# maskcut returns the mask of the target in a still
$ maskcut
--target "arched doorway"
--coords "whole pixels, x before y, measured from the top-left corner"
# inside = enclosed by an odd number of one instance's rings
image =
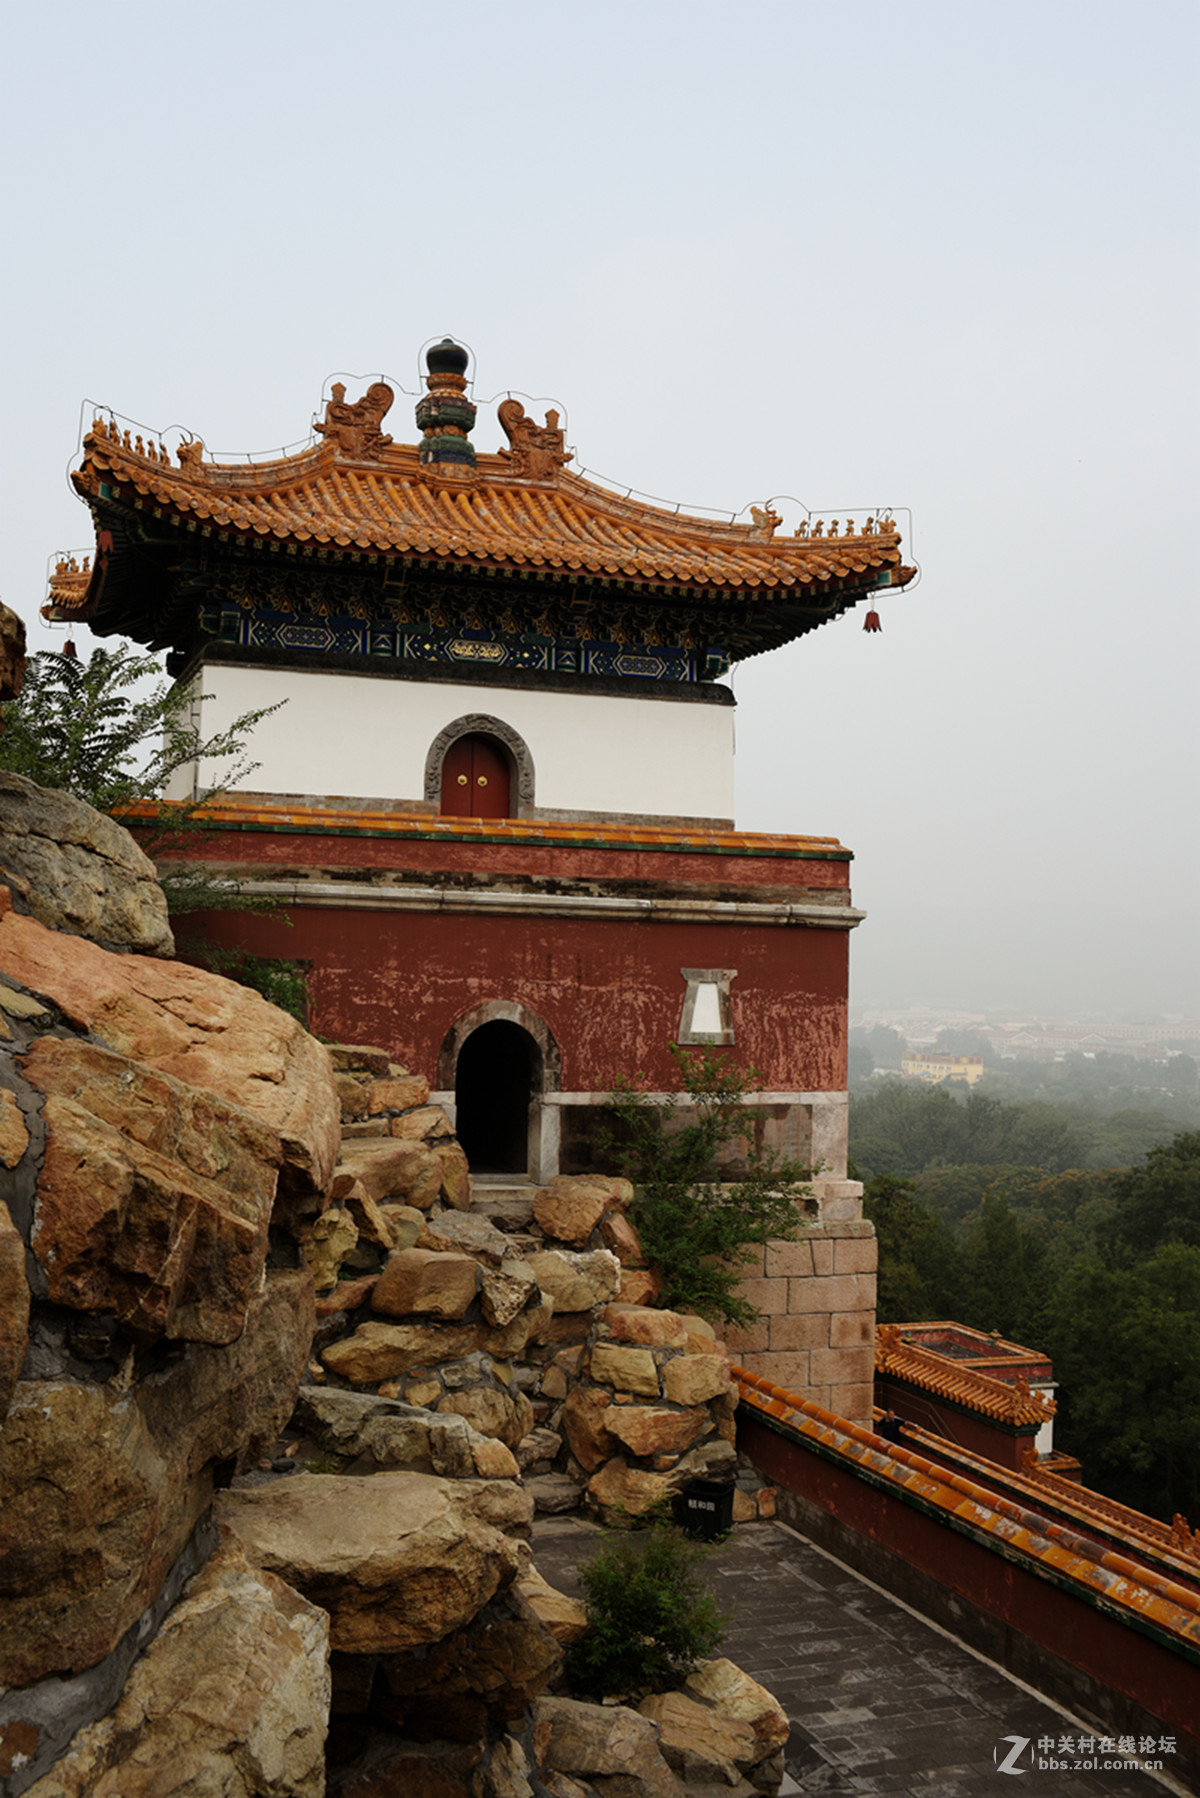
[[[532,1036],[518,1024],[500,1018],[482,1025],[464,1041],[458,1055],[455,1082],[457,1135],[473,1173],[528,1175],[530,1165],[531,1100],[541,1091],[541,1054]]]
[[[454,1106],[457,1132],[473,1173],[528,1177],[540,1182],[553,1178],[558,1172],[560,1107],[546,1100],[561,1089],[561,1056],[555,1037],[543,1017],[515,1000],[490,998],[461,1015],[446,1033],[438,1058],[437,1087]]]
[[[444,815],[517,818],[532,815],[535,797],[535,770],[528,746],[516,730],[501,719],[486,713],[463,714],[441,730],[431,743],[425,761],[424,800]],[[498,795],[503,799],[499,810],[481,810],[475,802],[494,802]],[[475,755],[487,758],[475,767]]]
[[[457,738],[447,750],[442,764],[440,810],[443,815],[501,819],[513,816],[515,812],[512,795],[512,763],[508,751],[497,738],[481,733],[470,733]]]

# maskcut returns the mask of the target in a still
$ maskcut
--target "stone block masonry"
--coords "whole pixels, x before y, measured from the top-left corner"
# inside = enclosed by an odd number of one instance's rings
[[[869,1425],[872,1413],[877,1246],[873,1224],[861,1218],[829,1218],[824,1197],[821,1219],[806,1226],[798,1240],[770,1243],[754,1250],[741,1290],[760,1313],[760,1321],[748,1329],[727,1331],[729,1351],[749,1370],[852,1421]],[[847,1205],[860,1206],[860,1201],[839,1193]]]

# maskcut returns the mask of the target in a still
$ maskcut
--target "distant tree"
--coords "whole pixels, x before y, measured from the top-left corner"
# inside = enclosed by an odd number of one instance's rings
[[[995,1065],[996,1057],[990,1041],[975,1030],[968,1028],[948,1028],[939,1031],[937,1038],[937,1053],[949,1055],[979,1057],[986,1066]]]
[[[1138,1264],[1104,1267],[1079,1263],[1063,1283],[1039,1344],[1051,1353],[1059,1386],[1056,1444],[1082,1458],[1085,1481],[1127,1504],[1167,1521],[1178,1511],[1195,1522],[1200,1513],[1200,1247],[1170,1241]]]
[[[1036,1347],[1044,1326],[1052,1282],[1045,1249],[1033,1232],[1022,1228],[1003,1195],[994,1194],[985,1198],[978,1217],[968,1231],[964,1247],[966,1296],[964,1320],[976,1328],[1018,1338]]]
[[[877,1316],[878,1322],[909,1322],[959,1316],[963,1299],[961,1259],[954,1232],[917,1194],[912,1183],[881,1175],[868,1183],[864,1191],[864,1215],[874,1223],[878,1241]]]
[[[1143,1167],[1126,1170],[1114,1183],[1116,1206],[1113,1233],[1117,1245],[1138,1258],[1174,1242],[1200,1248],[1200,1131],[1178,1135],[1171,1143],[1152,1148]]]

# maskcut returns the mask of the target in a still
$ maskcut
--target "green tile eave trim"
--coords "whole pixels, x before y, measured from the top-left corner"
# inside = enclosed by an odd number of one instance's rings
[[[915,1492],[900,1480],[891,1480],[852,1457],[751,1405],[746,1406],[747,1415],[758,1423],[915,1510],[1044,1581],[1117,1622],[1148,1637],[1164,1649],[1200,1667],[1200,1645],[1166,1631],[1129,1608],[1117,1605],[1093,1588],[1045,1565],[1041,1560]]]

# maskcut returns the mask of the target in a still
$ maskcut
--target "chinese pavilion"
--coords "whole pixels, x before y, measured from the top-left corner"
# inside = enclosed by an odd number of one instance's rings
[[[353,403],[336,383],[310,448],[269,462],[213,463],[194,439],[176,453],[97,417],[72,480],[93,514],[97,550],[89,568],[60,567],[47,612],[169,652],[168,670],[202,701],[205,735],[252,709],[288,702],[257,727],[251,780],[212,803],[204,860],[283,899],[292,924],[238,914],[238,940],[309,964],[315,1028],[328,1037],[378,1044],[432,1077],[476,1168],[541,1177],[588,1167],[597,1108],[622,1074],[672,1086],[668,1043],[729,1045],[764,1077],[760,1125],[779,1148],[822,1165],[816,1191],[827,1219],[856,1217],[858,1188],[844,1179],[847,935],[863,915],[851,906],[847,851],[835,839],[743,834],[733,830],[733,693],[720,680],[733,662],[777,648],[909,578],[890,517],[803,524],[788,536],[771,507],[752,508],[750,523],[717,523],[616,494],[575,474],[556,412],[537,425],[514,397],[497,407],[506,448],[477,452],[465,350],[447,338],[428,353],[417,444],[397,444],[382,426],[396,395],[381,379]],[[208,769],[198,766],[180,799],[204,791]]]

